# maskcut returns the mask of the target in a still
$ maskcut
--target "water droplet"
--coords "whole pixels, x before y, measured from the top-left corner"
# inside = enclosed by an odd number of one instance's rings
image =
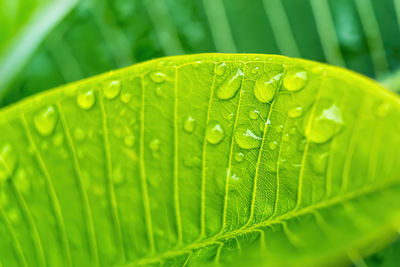
[[[301,116],[303,112],[303,111],[302,107],[298,106],[298,107],[291,108],[288,112],[288,116],[292,118],[297,118]]]
[[[55,134],[52,140],[53,140],[53,144],[57,147],[60,147],[62,145],[64,138],[63,134],[62,133],[58,133],[56,134]]]
[[[311,160],[311,165],[313,170],[317,173],[324,173],[326,169],[328,160],[328,156],[329,156],[327,152],[323,153],[312,153]]]
[[[306,137],[310,142],[319,143],[323,143],[331,139],[334,135],[338,133],[343,123],[341,112],[339,107],[331,103],[331,101],[323,99],[316,105],[318,105],[315,109],[315,115],[311,118],[311,111],[306,116],[303,122],[303,132]],[[309,122],[310,118],[312,121]]]
[[[243,162],[245,158],[245,157],[244,153],[240,152],[236,152],[234,156],[236,161],[239,162]]]
[[[121,101],[126,104],[129,103],[132,97],[133,96],[129,93],[126,93],[126,92],[122,94],[121,97]]]
[[[163,89],[161,87],[157,87],[156,90],[156,95],[160,97],[161,96],[163,95]]]
[[[244,149],[251,149],[259,147],[261,143],[262,138],[256,135],[253,131],[249,129],[244,126],[240,126],[236,129],[235,134],[235,140],[240,147]]]
[[[195,121],[193,117],[190,116],[185,120],[184,125],[184,130],[189,133],[192,133],[194,131],[195,127]]]
[[[155,152],[159,150],[160,148],[160,141],[159,139],[155,139],[151,141],[149,146],[152,151]]]
[[[243,73],[241,69],[238,69],[235,75],[230,79],[224,82],[219,88],[217,92],[217,96],[219,99],[226,100],[231,98],[235,96],[236,93],[240,88],[242,84],[242,78],[244,74]]]
[[[106,98],[111,100],[115,98],[120,94],[121,88],[121,83],[119,80],[115,80],[110,82],[106,85],[103,90],[104,94]]]
[[[254,74],[258,73],[259,69],[259,67],[254,67],[251,72]]]
[[[221,126],[218,122],[212,122],[207,126],[206,133],[206,138],[209,143],[213,144],[217,144],[222,141],[222,140],[224,136],[224,132]]]
[[[277,71],[272,71],[270,72],[265,74],[261,76],[256,80],[256,84],[254,88],[254,93],[256,97],[260,102],[264,103],[271,102],[274,98],[277,92],[277,91],[279,84],[279,80],[281,79],[282,73]]]
[[[4,144],[0,151],[0,182],[2,182],[12,177],[17,166],[18,160],[16,153],[13,148],[10,144]]]
[[[233,113],[229,113],[227,116],[227,118],[230,122],[233,118],[234,114]]]
[[[290,129],[289,132],[292,136],[293,135],[296,133],[296,128],[294,127]]]
[[[283,84],[286,89],[290,91],[297,91],[301,89],[306,85],[308,77],[307,72],[301,68],[295,67],[296,68],[289,69],[286,74],[284,78]]]
[[[33,121],[36,129],[41,135],[46,136],[50,135],[53,132],[56,125],[57,119],[57,114],[55,108],[52,106],[48,106],[40,111],[34,116]]]
[[[163,72],[159,72],[155,71],[157,72],[151,72],[149,75],[151,80],[156,83],[163,83],[166,79],[166,74],[162,73]]]
[[[131,147],[133,146],[135,142],[135,138],[134,135],[130,134],[124,137],[124,143],[127,147]]]
[[[233,181],[238,181],[240,179],[239,176],[235,175],[237,174],[232,174],[231,177],[231,179],[235,180]]]
[[[113,168],[112,179],[113,183],[117,185],[122,184],[124,181],[124,177],[123,172],[121,166],[117,166],[116,168]]]
[[[197,68],[201,65],[201,61],[195,61],[193,64],[194,67]]]
[[[218,76],[221,76],[225,73],[226,65],[225,63],[223,63],[219,64],[216,68],[216,71],[215,71]]]
[[[251,119],[257,119],[259,116],[259,111],[254,109],[255,110],[250,110],[249,114]]]
[[[278,142],[277,141],[273,141],[269,143],[269,147],[271,150],[275,150],[277,148],[278,144]]]
[[[286,142],[290,140],[289,134],[287,133],[285,134],[284,134],[282,138],[284,142],[285,141]]]
[[[283,130],[284,126],[283,125],[279,125],[275,127],[275,128],[278,133],[281,133]]]
[[[15,176],[15,185],[19,191],[25,194],[29,194],[31,190],[31,184],[28,178],[27,177],[26,172],[25,170],[20,168],[17,172]]]
[[[76,128],[74,132],[74,136],[77,141],[83,141],[85,139],[86,135],[85,131],[82,129],[78,127],[79,128]]]
[[[90,109],[94,106],[95,102],[95,94],[93,89],[89,90],[87,90],[79,93],[77,97],[77,103],[79,107],[85,110],[89,110]]]

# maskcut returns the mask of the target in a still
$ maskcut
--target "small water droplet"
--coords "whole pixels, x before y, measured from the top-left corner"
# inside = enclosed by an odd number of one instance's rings
[[[235,134],[235,140],[240,147],[244,149],[251,149],[259,147],[261,143],[262,138],[258,136],[251,130],[244,126],[240,126],[236,129]]]
[[[121,101],[126,104],[129,103],[132,97],[133,96],[129,93],[125,92],[122,94],[121,95]]]
[[[116,98],[120,93],[121,89],[121,83],[119,80],[115,80],[110,82],[104,87],[103,91],[106,98],[111,100]]]
[[[254,93],[256,97],[260,102],[264,103],[271,102],[274,98],[277,92],[277,91],[279,84],[279,80],[281,79],[282,73],[278,71],[272,71],[270,72],[265,74],[261,76],[256,80],[256,84],[254,88]]]
[[[158,139],[153,139],[150,143],[149,148],[150,146],[150,149],[154,152],[158,151],[160,148],[160,140]]]
[[[296,128],[294,127],[290,129],[289,132],[292,136],[293,135],[296,133]]]
[[[78,127],[79,128],[76,128],[74,132],[74,136],[77,141],[82,141],[84,140],[86,136],[86,132],[82,129]]]
[[[151,80],[156,83],[163,83],[166,79],[166,74],[165,74],[161,72],[155,71],[156,72],[151,72],[149,75]]]
[[[52,140],[53,140],[53,144],[57,147],[60,147],[62,145],[64,138],[63,134],[62,133],[58,133],[56,134],[55,134]]]
[[[312,153],[311,160],[311,165],[313,170],[317,173],[324,173],[326,169],[328,160],[328,156],[329,156],[327,152],[323,153]]]
[[[341,112],[339,107],[328,100],[322,99],[319,103],[315,110],[315,114],[310,122],[311,112],[306,116],[303,122],[303,132],[306,137],[310,142],[319,143],[323,143],[331,139],[334,135],[338,133],[343,123]]]
[[[249,115],[251,119],[257,119],[259,116],[259,111],[254,109],[255,110],[250,110]]]
[[[301,68],[295,67],[296,68],[289,69],[284,77],[284,79],[283,84],[286,89],[290,91],[297,91],[301,89],[306,85],[308,77],[307,72]]]
[[[128,134],[128,135],[124,137],[124,143],[127,147],[131,147],[133,146],[135,142],[135,138],[133,134]]]
[[[278,142],[277,141],[273,141],[269,143],[269,147],[271,150],[275,150],[277,148],[278,144]]]
[[[7,180],[12,177],[14,173],[17,166],[18,160],[17,155],[10,143],[5,145],[3,145],[0,151],[0,182],[6,181]]]
[[[298,107],[291,108],[288,112],[289,117],[293,118],[297,118],[301,116],[303,112],[303,111],[302,107],[298,106]]]
[[[254,67],[251,72],[254,74],[258,73],[259,69],[259,67]]]
[[[87,90],[79,93],[77,97],[77,103],[79,107],[85,110],[89,110],[90,109],[94,106],[95,102],[95,94],[93,89],[89,90]]]
[[[195,61],[193,64],[194,67],[197,68],[201,65],[201,61]]]
[[[217,122],[212,122],[207,126],[206,133],[206,138],[209,143],[213,144],[217,144],[222,141],[222,140],[224,136],[224,132],[221,125]]]
[[[245,157],[244,153],[240,152],[236,152],[234,156],[236,161],[239,162],[243,162],[245,158]]]
[[[57,113],[54,107],[52,106],[48,106],[40,111],[34,116],[33,121],[36,129],[41,135],[46,136],[52,134],[56,125],[58,117],[57,118]]]
[[[161,96],[163,95],[163,89],[160,87],[156,87],[155,91],[156,89],[156,95],[160,97]]]
[[[15,176],[15,185],[19,191],[25,194],[29,194],[31,190],[31,184],[26,174],[26,172],[25,170],[20,168],[17,172]]]
[[[227,116],[227,118],[230,122],[233,118],[234,114],[233,113],[229,113]]]
[[[231,177],[231,179],[235,180],[233,181],[238,181],[240,179],[239,176],[235,175],[237,174],[232,174]]]
[[[288,142],[290,139],[290,137],[288,133],[287,133],[283,135],[282,140],[286,142]]]
[[[184,125],[184,130],[189,133],[192,133],[194,131],[195,127],[195,121],[193,117],[190,116],[185,120]]]
[[[275,127],[275,128],[278,133],[281,133],[283,130],[284,126],[283,125],[279,125]]]
[[[223,63],[219,64],[216,68],[216,71],[215,71],[218,76],[221,76],[225,73],[226,65],[225,63]]]
[[[221,85],[217,91],[217,97],[222,100],[227,100],[235,96],[236,93],[240,88],[242,84],[242,78],[244,74],[243,73],[241,69],[238,69],[236,73],[233,77],[226,81]]]
[[[121,166],[117,166],[116,168],[113,168],[112,179],[113,183],[117,185],[122,184],[124,181],[124,177],[123,172]]]

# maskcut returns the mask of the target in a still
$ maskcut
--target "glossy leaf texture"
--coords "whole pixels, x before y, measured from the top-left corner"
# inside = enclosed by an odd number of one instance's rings
[[[353,261],[376,250],[376,244],[385,244],[393,237],[400,222],[399,132],[400,110],[399,98],[370,80],[345,70],[309,61],[278,56],[227,54],[201,54],[155,60],[67,85],[27,99],[0,111],[0,179],[1,183],[0,208],[0,262],[5,266],[60,266],[64,265],[105,266],[124,264],[135,266],[195,266],[210,263],[226,264],[244,258],[282,266]]]
[[[0,62],[4,67],[0,75],[0,84],[4,84],[6,80],[10,80],[7,86],[0,86],[0,93],[8,89],[8,93],[4,96],[3,105],[9,104],[17,100],[37,92],[114,69],[162,56],[209,52],[227,52],[279,54],[320,61],[349,68],[363,74],[380,79],[386,75],[398,69],[400,65],[400,15],[400,4],[398,0],[255,0],[251,2],[240,0],[138,0],[134,1],[116,0],[80,0],[74,7],[71,13],[48,34],[41,36],[42,41],[39,48],[26,55],[32,55],[21,72],[7,64]],[[26,6],[32,0],[19,0],[20,6]],[[22,53],[35,47],[23,48]]]

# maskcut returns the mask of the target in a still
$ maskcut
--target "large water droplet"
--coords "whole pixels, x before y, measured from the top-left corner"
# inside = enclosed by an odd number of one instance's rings
[[[225,73],[226,65],[225,63],[223,63],[219,64],[216,68],[216,71],[215,71],[218,76],[221,76]]]
[[[87,90],[79,93],[77,97],[77,103],[79,107],[85,110],[89,110],[90,109],[94,106],[95,100],[95,94],[93,89],[89,90]]]
[[[286,89],[290,91],[297,91],[301,89],[306,85],[308,77],[307,72],[301,68],[295,67],[296,68],[289,69],[285,75],[284,78],[283,84]]]
[[[162,73],[163,72],[159,72],[155,71],[157,72],[151,72],[149,75],[151,80],[156,83],[163,83],[166,79],[166,74]]]
[[[121,83],[119,80],[115,80],[110,82],[104,87],[103,91],[106,98],[111,100],[115,98],[120,94],[121,88]]]
[[[240,126],[236,129],[235,134],[235,140],[240,147],[244,149],[251,149],[259,147],[261,143],[262,138],[258,136],[251,130],[244,126]]]
[[[311,118],[311,109],[309,113],[305,118],[303,122],[303,132],[306,137],[310,142],[319,143],[323,143],[331,139],[334,135],[338,133],[343,123],[341,112],[339,107],[328,100],[322,99],[317,105],[315,109],[315,115]],[[308,120],[312,119],[312,121]]]
[[[288,113],[289,117],[294,118],[300,117],[302,115],[303,111],[302,107],[298,106],[298,107],[291,108]]]
[[[189,116],[188,119],[187,117],[184,123],[184,130],[189,133],[192,133],[194,131],[195,127],[195,121],[193,117]]]
[[[213,144],[217,144],[222,141],[222,140],[224,136],[224,132],[221,126],[218,122],[212,122],[207,126],[206,133],[206,138],[209,143]]]
[[[235,96],[236,93],[240,88],[242,84],[243,73],[241,69],[238,69],[236,73],[233,77],[226,81],[221,85],[217,91],[217,96],[219,99],[226,100],[231,98]]]
[[[41,135],[46,136],[50,135],[53,132],[57,122],[58,116],[57,118],[57,113],[54,107],[52,106],[48,106],[40,111],[34,116],[33,121],[36,129]]]
[[[15,170],[17,166],[18,159],[16,154],[13,148],[10,144],[6,144],[1,147],[0,154],[0,182],[2,182],[8,179],[13,175]]]
[[[272,71],[270,72],[265,74],[261,76],[256,80],[256,84],[254,90],[255,95],[258,100],[263,103],[271,102],[274,98],[277,92],[279,84],[279,80],[281,79],[282,73],[278,71]]]

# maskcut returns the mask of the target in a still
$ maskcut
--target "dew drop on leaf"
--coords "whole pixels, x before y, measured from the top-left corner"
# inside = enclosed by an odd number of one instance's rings
[[[51,134],[53,132],[57,122],[58,117],[55,108],[52,106],[48,106],[40,111],[35,115],[33,119],[34,125],[37,131],[43,136],[47,136]]]
[[[301,116],[303,112],[303,111],[302,107],[298,106],[299,107],[294,107],[289,110],[288,113],[289,117],[293,118],[297,118]]]
[[[152,151],[155,152],[159,150],[160,148],[160,141],[159,139],[155,139],[151,141],[149,146]]]
[[[334,135],[338,133],[341,128],[343,121],[341,111],[339,107],[328,100],[322,99],[317,105],[315,109],[315,115],[312,115],[312,108],[303,121],[303,132],[306,137],[310,142],[319,143],[323,143],[331,139]]]
[[[217,93],[217,97],[222,100],[227,100],[235,96],[236,93],[240,88],[242,84],[242,79],[244,74],[242,70],[238,69],[235,75],[231,78],[226,81],[218,88]]]
[[[85,110],[89,110],[90,109],[94,106],[95,102],[95,94],[93,89],[89,90],[87,90],[79,93],[77,97],[77,103],[79,107]]]
[[[282,140],[286,142],[288,142],[290,139],[289,134],[287,133],[283,135]]]
[[[156,83],[163,83],[166,79],[166,74],[165,74],[161,72],[155,71],[156,72],[151,72],[149,75],[151,80]]]
[[[189,133],[192,133],[194,131],[195,127],[195,121],[193,117],[189,116],[188,116],[185,121],[184,124],[184,130]]]
[[[85,131],[82,129],[78,127],[78,129],[77,127],[74,131],[74,138],[78,141],[83,141],[85,139],[86,135]]]
[[[250,71],[254,74],[258,73],[259,69],[259,67],[255,67]]]
[[[134,144],[135,140],[134,135],[130,134],[128,134],[128,135],[124,137],[124,142],[125,146],[130,147],[132,147]]]
[[[52,140],[54,145],[57,147],[60,147],[62,145],[64,138],[63,134],[62,133],[59,133],[55,134]]]
[[[311,165],[313,170],[317,173],[324,173],[326,169],[328,160],[328,156],[329,156],[327,152],[323,153],[312,153],[311,156]]]
[[[213,144],[217,144],[222,141],[222,140],[224,136],[224,132],[221,126],[218,122],[212,122],[207,126],[206,133],[206,138],[209,143]]]
[[[111,100],[116,98],[120,93],[121,89],[121,83],[119,80],[115,80],[110,82],[104,87],[103,91],[106,98]]]
[[[275,127],[275,128],[278,133],[281,133],[283,130],[284,126],[283,125],[279,125]]]
[[[13,174],[17,166],[18,160],[17,155],[13,148],[10,144],[6,144],[1,147],[0,154],[0,182],[2,182],[10,178]]]
[[[163,89],[160,87],[158,87],[154,90],[156,90],[156,95],[160,97],[161,96],[163,95]]]
[[[296,68],[289,69],[285,75],[284,79],[283,84],[286,89],[290,91],[296,91],[300,90],[306,85],[308,77],[307,72],[301,68],[295,67]]]
[[[269,143],[269,147],[271,150],[275,150],[277,148],[278,144],[278,142],[277,141],[273,141]]]
[[[225,63],[222,63],[217,66],[215,71],[218,76],[221,76],[225,73],[226,65]]]
[[[243,162],[245,158],[244,154],[242,152],[239,152],[235,153],[234,157],[237,162]]]
[[[251,119],[257,119],[259,116],[259,111],[254,109],[255,110],[250,110],[249,115]]]
[[[256,97],[260,102],[264,103],[271,102],[274,98],[277,92],[279,84],[279,80],[281,79],[282,73],[277,71],[272,71],[270,72],[265,74],[261,76],[256,80],[256,84],[254,88],[254,93]]]
[[[244,126],[240,126],[236,129],[235,134],[235,140],[236,142],[241,148],[246,149],[251,149],[259,147],[261,143],[262,138],[258,136],[251,130]]]
[[[133,96],[129,93],[124,92],[126,93],[121,94],[121,101],[126,104],[129,103],[132,97]]]

